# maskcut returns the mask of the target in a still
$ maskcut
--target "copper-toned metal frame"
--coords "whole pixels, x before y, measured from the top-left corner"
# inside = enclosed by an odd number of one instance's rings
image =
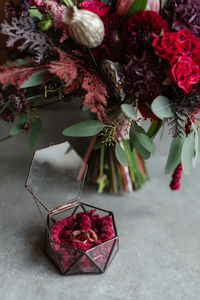
[[[94,206],[81,202],[76,202],[61,210],[54,211],[49,214],[48,213],[46,226],[47,228],[47,232],[46,232],[48,239],[48,241],[53,251],[56,258],[57,263],[51,258],[47,251],[45,251],[48,256],[53,263],[57,266],[58,265],[60,270],[63,275],[74,275],[72,274],[67,274],[70,270],[77,262],[84,255],[94,264],[99,271],[98,273],[93,272],[81,273],[82,272],[74,274],[101,274],[105,272],[112,261],[114,257],[114,255],[111,261],[110,260],[110,256],[111,258],[116,243],[119,242],[119,239],[115,222],[113,213],[110,211]],[[63,269],[61,265],[57,256],[57,254],[52,244],[58,244],[61,246],[66,247],[66,246],[56,242],[52,241],[50,237],[49,228],[50,224],[50,220],[54,221],[53,218],[56,215],[68,210],[74,209],[71,215],[75,215],[77,208],[81,207],[85,212],[86,210],[84,206],[88,207],[102,211],[106,213],[110,216],[112,217],[114,231],[115,237],[103,243],[92,248],[92,250],[107,244],[114,240],[115,241],[113,244],[105,265],[103,269],[87,254],[91,249],[88,251],[83,252],[83,251],[67,246],[67,248],[70,248],[80,253],[82,253],[66,271],[63,271]]]
[[[31,193],[34,199],[46,229],[46,235],[48,239],[48,242],[56,258],[56,262],[52,259],[50,255],[48,254],[46,244],[45,247],[45,251],[48,256],[53,263],[57,266],[63,275],[74,275],[72,274],[67,274],[70,270],[77,262],[84,255],[96,266],[100,273],[95,272],[75,273],[78,274],[100,274],[104,273],[113,259],[110,261],[110,258],[113,252],[116,243],[119,243],[119,238],[117,232],[116,226],[113,213],[110,211],[94,206],[82,202],[78,202],[80,199],[87,171],[87,165],[85,166],[85,170],[84,177],[80,186],[79,193],[77,197],[66,203],[55,207],[50,209],[35,195],[31,189],[28,184],[28,180],[31,172],[36,151],[41,150],[39,149],[34,152],[34,154],[31,163],[30,169],[26,179],[25,186],[27,190]],[[114,240],[115,241],[112,246],[112,248],[107,259],[107,261],[103,269],[90,257],[87,253],[90,249],[84,252],[78,249],[67,246],[67,248],[70,248],[81,254],[69,268],[64,272],[60,263],[55,250],[52,244],[58,244],[61,246],[66,247],[66,246],[51,240],[50,235],[49,229],[50,225],[50,220],[54,221],[53,217],[68,210],[74,209],[71,215],[75,214],[79,206],[86,212],[85,206],[96,209],[104,212],[111,216],[112,218],[115,237],[106,242],[103,243],[92,248],[93,249],[97,248]],[[40,205],[48,212],[46,221],[42,212]],[[61,142],[57,145],[62,144]],[[64,143],[67,141],[63,142]],[[48,148],[50,147],[45,147]],[[47,240],[46,243],[47,245]],[[119,247],[117,250],[118,251]]]

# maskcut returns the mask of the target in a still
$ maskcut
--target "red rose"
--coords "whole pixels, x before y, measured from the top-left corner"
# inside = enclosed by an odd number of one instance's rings
[[[161,57],[168,60],[172,64],[177,57],[177,53],[178,55],[180,45],[177,44],[177,39],[178,37],[176,32],[172,33],[168,32],[165,32],[162,37],[159,37],[155,38],[152,44],[155,49],[156,54]]]
[[[178,58],[180,56],[187,56],[191,58],[192,60],[198,64],[200,64],[200,40],[187,29],[184,29],[178,32],[169,33],[171,32],[166,32],[160,37],[156,37],[153,42],[152,44],[155,49],[156,54],[163,58],[167,59],[168,60],[170,64],[175,64],[174,63]]]
[[[193,85],[198,83],[200,79],[200,69],[198,65],[189,57],[184,55],[179,57],[177,62],[169,68],[168,73],[169,75],[177,85],[185,91],[185,93],[189,93],[192,89]]]
[[[198,64],[200,64],[200,39],[195,36],[196,35],[191,34],[190,30],[186,29],[183,29],[177,33],[178,35],[178,41],[180,49],[180,55],[186,55],[191,57],[193,61],[197,63]]]
[[[79,8],[82,9],[88,10],[92,12],[97,14],[100,17],[102,17],[109,14],[111,10],[111,7],[108,6],[107,3],[98,1],[86,1],[79,4]]]

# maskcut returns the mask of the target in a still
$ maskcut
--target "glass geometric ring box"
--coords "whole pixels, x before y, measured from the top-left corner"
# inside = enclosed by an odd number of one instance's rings
[[[104,272],[110,264],[119,249],[119,242],[114,217],[112,212],[81,202],[80,201],[81,194],[83,187],[85,175],[87,171],[87,165],[84,165],[80,157],[67,141],[60,144],[55,145],[35,151],[25,186],[34,198],[45,227],[45,252],[53,263],[58,267],[62,274],[68,275],[88,273],[99,274]],[[79,175],[84,173],[84,177]],[[79,181],[79,177],[84,178]]]

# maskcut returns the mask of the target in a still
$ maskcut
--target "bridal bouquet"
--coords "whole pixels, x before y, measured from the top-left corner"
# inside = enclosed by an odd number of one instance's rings
[[[128,0],[106,1],[46,0],[21,0],[16,6],[11,1],[6,4],[5,10],[7,19],[1,26],[1,33],[8,36],[7,47],[16,46],[22,55],[8,66],[0,66],[0,115],[3,120],[14,122],[9,137],[28,129],[30,137],[29,144],[33,147],[40,132],[41,121],[37,112],[38,107],[56,98],[60,101],[71,99],[73,95],[79,96],[82,102],[81,108],[88,113],[88,120],[69,127],[63,130],[63,135],[80,137],[89,136],[93,137],[83,160],[89,165],[87,180],[98,185],[98,191],[101,192],[106,188],[115,193],[121,188],[125,191],[140,188],[148,177],[144,162],[156,151],[153,139],[160,129],[168,126],[172,140],[165,169],[166,174],[172,173],[172,181],[170,185],[173,190],[180,188],[181,171],[188,174],[198,155],[198,132],[199,124],[198,113],[200,106],[200,13],[199,0]],[[144,120],[148,120],[152,123],[146,133],[142,126]],[[83,176],[85,170],[80,170],[79,179]]]

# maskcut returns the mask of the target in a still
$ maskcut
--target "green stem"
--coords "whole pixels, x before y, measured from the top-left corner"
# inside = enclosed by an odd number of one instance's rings
[[[163,122],[159,121],[156,120],[152,122],[147,132],[147,135],[151,138],[153,139],[156,135],[160,129],[162,125],[162,123]]]
[[[100,175],[101,177],[104,173],[104,157],[105,149],[104,145],[101,146],[100,161]]]
[[[104,179],[103,180],[104,172],[104,159],[105,149],[104,145],[101,146],[100,155],[100,161],[99,174],[98,179],[100,180],[97,180],[98,186],[98,193],[102,193],[104,188],[105,187],[103,183]]]
[[[134,168],[131,157],[132,155],[131,151],[130,150],[129,141],[127,140],[123,140],[124,149],[126,153],[128,161],[129,168],[131,180],[135,190],[136,188],[137,190],[137,187],[135,175]]]
[[[1,139],[0,138],[0,142],[6,141],[7,140],[13,137],[14,136],[10,135],[8,136]]]
[[[10,104],[10,100],[6,102],[0,110],[0,115]]]
[[[110,146],[109,149],[109,158],[110,162],[111,182],[112,186],[111,187],[110,192],[116,194],[118,193],[117,182],[115,168],[114,164],[113,155],[111,148]]]

